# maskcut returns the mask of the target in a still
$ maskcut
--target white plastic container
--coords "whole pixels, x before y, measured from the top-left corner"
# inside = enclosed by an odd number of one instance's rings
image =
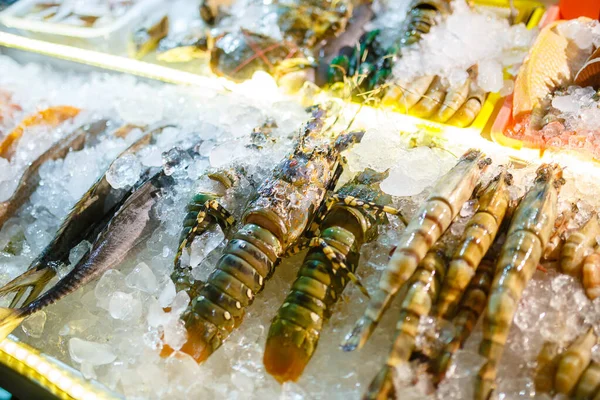
[[[113,54],[122,54],[126,53],[130,30],[150,12],[158,8],[162,0],[140,0],[125,13],[109,24],[99,27],[81,27],[58,23],[30,19],[24,16],[39,0],[21,0],[0,13],[0,23],[22,35],[37,39],[84,48],[97,50]]]

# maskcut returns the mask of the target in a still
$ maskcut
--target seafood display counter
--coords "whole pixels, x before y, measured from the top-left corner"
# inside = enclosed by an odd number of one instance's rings
[[[0,21],[9,33],[0,39],[3,44],[59,57],[64,57],[117,70],[144,74],[158,72],[161,78],[197,80],[184,72],[213,77],[217,75],[239,83],[251,78],[256,71],[268,72],[278,84],[293,93],[323,91],[331,95],[370,106],[381,106],[413,116],[434,132],[452,125],[481,133],[493,114],[500,98],[512,90],[512,76],[525,55],[537,27],[552,19],[556,7],[548,8],[536,1],[514,0],[512,10],[508,2],[501,0],[476,0],[471,8],[462,1],[434,0],[392,2],[384,1],[367,4],[354,0],[338,2],[320,1],[309,2],[287,1],[265,4],[256,0],[241,0],[229,2],[203,1],[181,0],[156,5],[152,0],[140,0],[119,18],[100,7],[75,6],[68,2],[46,3],[32,0],[19,2],[0,13]],[[81,53],[78,49],[94,50],[103,54]],[[144,60],[144,64],[132,63],[132,59]],[[131,56],[128,60],[109,56]]]
[[[594,115],[597,50],[600,46],[600,23],[584,19],[555,23],[557,9],[515,0],[516,12],[505,6],[474,8],[464,2],[410,1],[394,15],[392,3],[375,2],[369,24],[352,33],[363,5],[346,2],[276,3],[288,19],[300,4],[319,18],[308,31],[304,24],[282,31],[288,47],[291,31],[303,40],[271,60],[263,49],[234,67],[192,72],[158,64],[151,58],[167,45],[159,40],[137,42],[136,59],[45,39],[0,32],[0,334],[0,364],[44,388],[32,397],[159,399],[167,398],[290,399],[333,398],[485,399],[556,398],[594,399],[600,395],[600,302],[600,220],[600,166],[550,143],[536,148],[498,145],[505,138],[543,137],[560,126],[595,139],[573,122]],[[205,43],[212,58],[234,27],[262,45],[275,46],[272,33],[234,23],[240,10],[215,2],[201,2],[201,23],[229,28]],[[34,1],[24,1],[13,17],[80,25],[78,29],[98,29],[116,22],[56,4],[27,9]],[[513,91],[519,121],[538,123],[519,130],[505,119],[499,100]],[[453,36],[468,52],[440,59],[440,37]],[[555,78],[574,57],[581,60],[560,83]],[[272,18],[271,2],[258,12],[249,0],[247,12]],[[319,46],[351,40],[326,50],[307,40],[319,33]],[[141,2],[115,2],[131,12]],[[482,34],[477,40],[465,41],[465,32]],[[446,38],[446,53],[460,47]],[[398,34],[389,31],[409,16]],[[324,81],[317,87],[320,58]],[[314,82],[307,82],[307,69],[313,69]],[[251,73],[237,76],[248,65]]]

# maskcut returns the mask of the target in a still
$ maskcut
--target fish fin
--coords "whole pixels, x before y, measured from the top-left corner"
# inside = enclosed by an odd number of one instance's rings
[[[6,308],[0,308],[0,340],[5,339],[25,318],[25,317],[20,309]]]
[[[348,352],[358,349],[362,348],[371,335],[374,330],[376,326],[376,321],[367,316],[363,316],[355,325],[351,332],[345,337],[341,345],[342,350]]]
[[[16,294],[9,306],[14,309],[25,294],[27,288],[32,288],[31,292],[25,301],[26,304],[34,300],[43,290],[48,282],[55,276],[56,273],[52,268],[46,267],[41,269],[33,268],[20,275],[4,286],[0,288],[0,297],[16,292]]]
[[[393,378],[394,368],[388,365],[384,365],[384,366],[370,384],[365,394],[362,399],[365,400],[384,400],[396,398],[395,388]]]

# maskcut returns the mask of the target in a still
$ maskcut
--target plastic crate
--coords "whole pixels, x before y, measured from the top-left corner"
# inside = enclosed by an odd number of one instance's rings
[[[92,49],[118,54],[126,52],[127,46],[126,37],[131,26],[139,22],[149,10],[162,3],[161,0],[141,0],[133,6],[125,13],[109,24],[101,27],[80,27],[63,24],[30,19],[22,16],[34,5],[40,0],[20,0],[0,13],[0,24],[12,29],[25,36],[37,39],[78,47]]]

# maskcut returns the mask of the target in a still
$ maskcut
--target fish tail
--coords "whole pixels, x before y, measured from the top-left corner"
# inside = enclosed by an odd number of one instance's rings
[[[0,340],[4,339],[24,320],[26,316],[21,309],[7,308],[0,308]]]

